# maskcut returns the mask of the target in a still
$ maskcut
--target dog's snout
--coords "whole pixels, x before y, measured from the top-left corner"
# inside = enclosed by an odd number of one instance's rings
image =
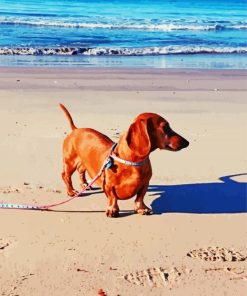
[[[170,138],[169,144],[167,148],[169,149],[167,150],[178,151],[189,146],[189,141],[188,141],[184,138],[177,134],[173,134]]]

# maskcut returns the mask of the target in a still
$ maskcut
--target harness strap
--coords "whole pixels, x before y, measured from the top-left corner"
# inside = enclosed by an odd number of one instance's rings
[[[145,162],[145,160],[141,162],[133,162],[125,160],[122,159],[118,157],[113,153],[110,156],[110,157],[118,162],[119,162],[126,165],[133,166],[142,166]]]
[[[129,166],[141,166],[145,163],[146,159],[144,161],[140,162],[134,162],[122,159],[114,154],[114,150],[117,145],[117,143],[116,143],[112,146],[111,151],[111,152],[109,156],[111,159],[116,160],[116,161]],[[108,164],[107,168],[109,168],[113,165],[113,161],[112,161]]]

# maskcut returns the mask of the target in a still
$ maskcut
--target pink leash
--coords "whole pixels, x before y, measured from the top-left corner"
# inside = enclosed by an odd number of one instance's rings
[[[122,159],[116,156],[113,152],[115,148],[117,145],[117,143],[114,143],[111,148],[99,172],[84,189],[77,194],[72,197],[65,200],[61,202],[52,204],[44,205],[38,205],[18,204],[14,204],[0,203],[0,209],[12,209],[33,210],[48,210],[51,208],[67,203],[76,198],[81,196],[85,191],[93,185],[102,174],[105,168],[109,169],[113,165],[113,161],[115,160],[126,165],[135,166],[139,166],[143,165],[146,161],[140,162],[133,162],[125,160]]]
[[[44,205],[38,205],[18,204],[12,204],[0,203],[0,209],[11,209],[30,210],[48,210],[51,208],[67,203],[78,197],[80,197],[82,193],[83,193],[89,188],[99,179],[103,172],[103,171],[108,165],[111,161],[110,156],[115,146],[115,144],[114,144],[111,149],[101,168],[99,172],[90,182],[84,189],[74,196],[61,202],[52,204]]]

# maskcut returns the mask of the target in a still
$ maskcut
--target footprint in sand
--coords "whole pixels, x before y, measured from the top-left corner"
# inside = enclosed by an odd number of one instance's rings
[[[201,248],[197,250],[193,250],[188,253],[187,254],[188,257],[200,259],[206,261],[219,261],[223,262],[228,261],[228,262],[239,261],[243,261],[247,260],[247,256],[242,254],[239,252],[232,249],[230,249],[219,247],[210,247],[206,248]]]
[[[192,271],[182,267],[181,269],[175,268],[169,268],[153,267],[144,270],[131,273],[124,275],[124,279],[133,284],[138,285],[144,286],[159,287],[170,286],[175,284],[183,277],[184,277]]]

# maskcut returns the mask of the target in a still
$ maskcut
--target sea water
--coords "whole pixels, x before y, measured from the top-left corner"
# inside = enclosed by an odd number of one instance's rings
[[[0,0],[0,66],[70,66],[125,67],[186,68],[230,68],[243,69],[247,68],[247,0],[241,0],[139,0],[127,0],[123,1],[109,0],[36,0]]]

